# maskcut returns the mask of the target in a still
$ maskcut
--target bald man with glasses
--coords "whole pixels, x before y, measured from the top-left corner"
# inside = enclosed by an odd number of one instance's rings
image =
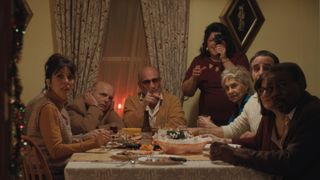
[[[124,110],[124,122],[126,127],[135,128],[141,128],[143,124],[144,116],[144,111],[148,109],[149,115],[149,121],[152,128],[172,128],[174,129],[180,126],[186,126],[186,122],[179,98],[169,93],[162,91],[161,86],[161,79],[157,70],[153,67],[145,67],[138,73],[138,84],[140,91],[137,95],[131,96],[126,99]]]

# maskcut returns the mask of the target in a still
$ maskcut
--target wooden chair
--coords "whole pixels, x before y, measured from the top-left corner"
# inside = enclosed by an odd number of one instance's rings
[[[27,144],[28,145],[23,145],[21,149],[23,154],[24,154],[23,161],[23,169],[24,179],[27,180],[53,180],[52,175],[45,158],[41,151],[37,145],[30,137],[22,135],[21,137]]]

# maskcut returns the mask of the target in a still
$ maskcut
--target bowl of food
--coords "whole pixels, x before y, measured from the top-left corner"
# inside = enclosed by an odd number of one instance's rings
[[[182,154],[197,154],[202,153],[204,147],[207,143],[211,141],[211,137],[193,136],[187,133],[189,132],[179,131],[174,131],[170,130],[165,133],[159,133],[155,141],[161,148],[164,153],[169,154],[181,155]]]
[[[202,153],[204,147],[207,143],[208,142],[203,142],[191,144],[180,144],[172,143],[168,142],[158,141],[159,146],[160,146],[164,153],[169,154],[181,155],[182,154],[197,154]]]

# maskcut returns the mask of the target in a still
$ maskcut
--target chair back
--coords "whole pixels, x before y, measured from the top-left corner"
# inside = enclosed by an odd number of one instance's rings
[[[24,179],[27,180],[53,180],[52,175],[46,160],[40,149],[37,145],[30,137],[23,135],[21,137],[24,142],[28,144],[24,144],[21,148],[23,155],[24,153],[23,162],[23,169]]]

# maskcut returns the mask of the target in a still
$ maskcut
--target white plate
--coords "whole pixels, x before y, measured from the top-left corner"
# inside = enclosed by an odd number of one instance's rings
[[[234,148],[241,148],[241,145],[237,144],[227,144],[230,146]]]
[[[177,157],[177,158],[180,156],[164,155],[158,155],[154,156],[146,156],[140,157],[139,156],[138,161],[140,164],[155,165],[174,165],[181,164],[184,162],[170,160],[169,157]]]

